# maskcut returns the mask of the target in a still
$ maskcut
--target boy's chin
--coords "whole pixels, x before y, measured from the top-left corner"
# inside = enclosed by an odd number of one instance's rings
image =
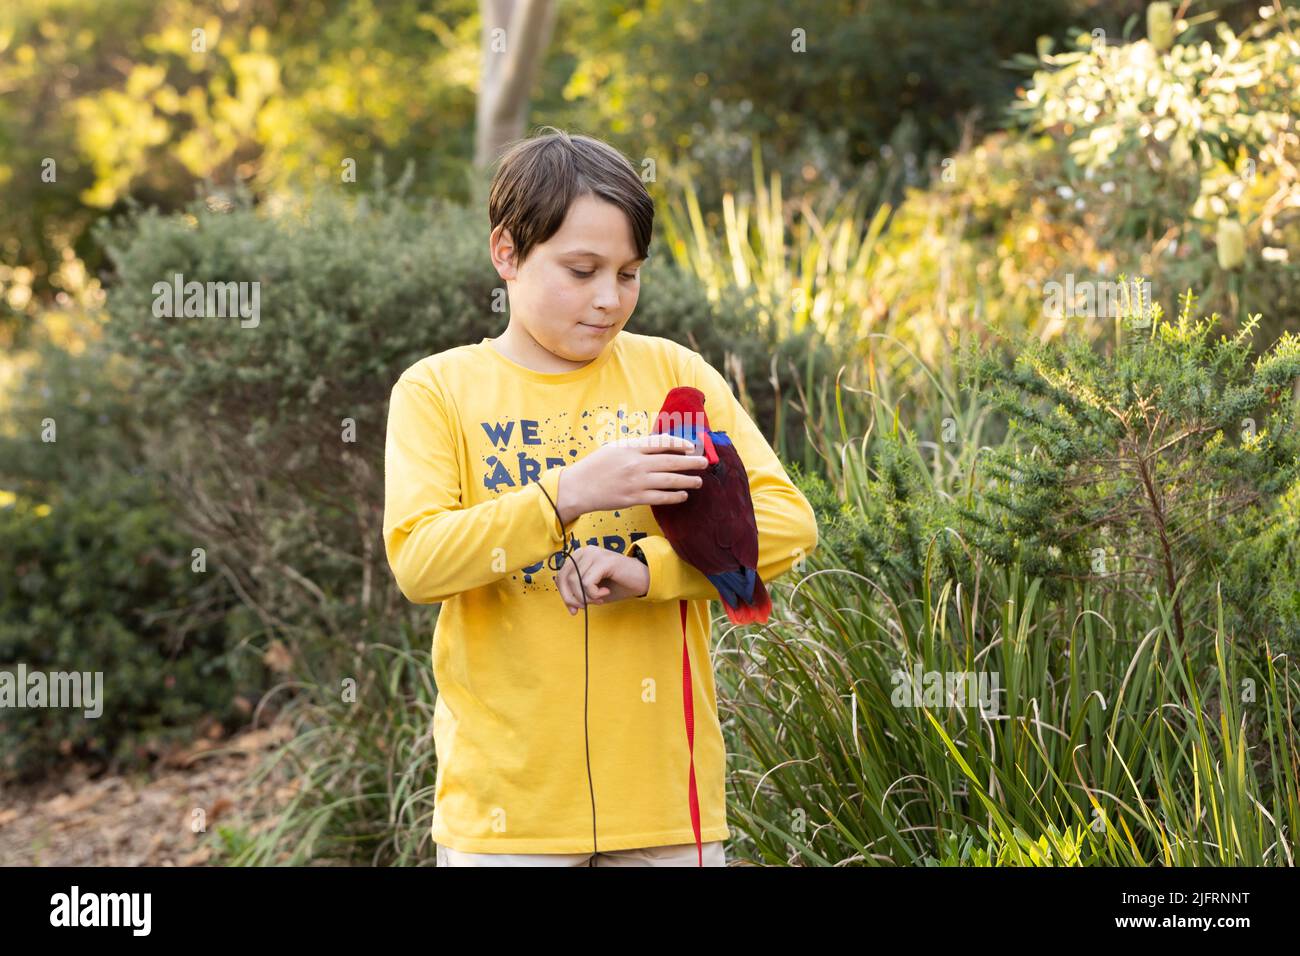
[[[593,360],[599,356],[602,350],[603,342],[601,347],[574,348],[566,358],[570,361],[581,362],[585,362]]]
[[[564,343],[566,349],[572,353],[569,357],[573,360],[580,360],[597,357],[618,331],[615,326],[604,330],[578,325]]]

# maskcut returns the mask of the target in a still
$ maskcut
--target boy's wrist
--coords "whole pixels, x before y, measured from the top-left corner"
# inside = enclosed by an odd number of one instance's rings
[[[568,526],[584,513],[580,505],[575,499],[573,491],[573,483],[565,480],[566,471],[572,466],[559,468],[560,473],[557,479],[557,496],[556,507],[563,525]]]
[[[646,569],[642,573],[643,586],[639,588],[638,598],[645,597],[648,593],[650,580],[649,579],[648,561],[644,553],[638,545],[634,544],[629,553],[631,557],[639,562]]]

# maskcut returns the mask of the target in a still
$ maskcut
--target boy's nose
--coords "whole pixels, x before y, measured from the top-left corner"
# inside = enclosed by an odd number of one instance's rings
[[[593,306],[597,308],[612,311],[617,309],[620,301],[617,286],[611,282],[601,284],[598,289],[596,297],[593,302]]]

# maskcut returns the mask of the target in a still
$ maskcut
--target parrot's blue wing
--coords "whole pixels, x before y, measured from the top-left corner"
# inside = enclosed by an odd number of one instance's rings
[[[725,602],[733,607],[752,603],[754,588],[757,575],[753,568],[745,568],[706,576],[714,585]]]

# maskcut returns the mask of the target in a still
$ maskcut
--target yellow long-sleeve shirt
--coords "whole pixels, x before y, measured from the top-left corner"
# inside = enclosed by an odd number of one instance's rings
[[[704,391],[710,428],[727,432],[747,469],[759,535],[759,574],[769,583],[817,545],[814,513],[720,374],[694,352],[669,340],[622,331],[586,367],[557,375],[528,369],[500,355],[487,339],[426,357],[405,370],[392,390],[386,443],[384,537],[388,559],[401,593],[416,604],[442,603],[434,631],[432,657],[437,691],[433,732],[438,761],[432,831],[434,842],[465,852],[574,853],[592,848],[592,811],[584,736],[584,621],[569,614],[554,581],[562,539],[555,510],[560,470],[611,440],[648,434],[669,388],[690,384]],[[711,658],[709,602],[719,596],[707,578],[676,555],[647,506],[585,514],[565,527],[571,546],[594,545],[625,553],[638,543],[649,562],[649,591],[645,596],[587,608],[590,617],[587,719],[598,850],[694,843],[688,799],[688,750],[683,717],[680,599],[688,599],[687,640],[692,668],[696,772],[703,842],[726,839],[725,758]]]

